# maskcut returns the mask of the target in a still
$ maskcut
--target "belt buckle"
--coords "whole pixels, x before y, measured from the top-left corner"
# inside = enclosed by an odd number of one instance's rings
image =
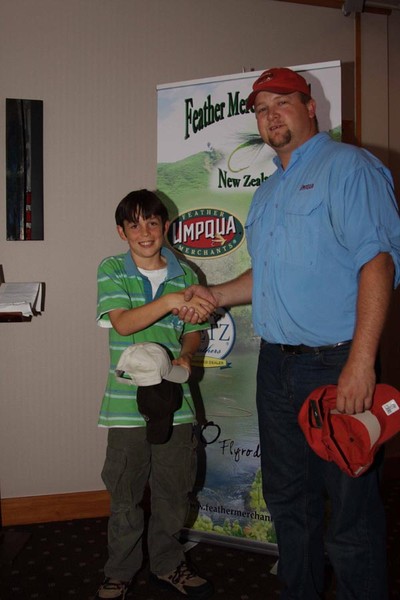
[[[280,348],[282,352],[295,355],[301,353],[301,349],[300,346],[293,346],[286,344],[280,344]]]

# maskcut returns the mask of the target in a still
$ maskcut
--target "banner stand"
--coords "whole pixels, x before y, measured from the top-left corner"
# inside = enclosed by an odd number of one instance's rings
[[[168,244],[196,270],[202,283],[214,284],[234,278],[250,267],[245,240],[245,223],[252,197],[257,187],[275,171],[273,160],[275,154],[260,138],[253,110],[246,110],[246,101],[254,81],[262,72],[252,72],[162,85],[157,86],[158,105],[158,143],[157,188],[169,211],[171,223],[168,233]],[[197,496],[184,538],[274,554],[278,553],[274,528],[262,495],[257,415],[255,403],[256,391],[256,372],[260,340],[252,329],[251,306],[240,306],[228,311],[218,309],[209,330],[203,333],[201,348],[193,362],[191,385],[201,423],[208,419],[218,426],[218,436],[199,446],[199,482]],[[341,69],[339,61],[290,67],[302,73],[311,85],[311,93],[317,104],[320,130],[330,132],[333,138],[341,139]]]

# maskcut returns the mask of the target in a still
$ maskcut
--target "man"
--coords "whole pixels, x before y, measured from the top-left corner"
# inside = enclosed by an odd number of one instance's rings
[[[347,476],[332,462],[323,461],[309,448],[297,422],[299,409],[309,394],[320,385],[337,384],[337,409],[348,414],[360,413],[371,406],[376,381],[375,362],[393,288],[400,279],[400,225],[390,173],[377,159],[365,150],[332,141],[327,133],[318,133],[316,104],[303,77],[290,69],[273,68],[264,72],[255,82],[246,107],[253,108],[262,140],[276,151],[275,163],[277,170],[256,190],[246,223],[246,236],[253,267],[234,280],[207,288],[193,286],[185,298],[197,294],[219,306],[230,306],[252,302],[254,329],[261,339],[257,377],[257,397],[264,495],[275,524],[279,550],[278,573],[284,585],[282,600],[315,600],[323,597],[325,548],[335,572],[338,600],[387,600],[385,532],[384,512],[379,494],[377,464],[357,480]],[[188,322],[196,322],[198,317],[193,310],[181,310],[179,316]],[[328,527],[325,537],[326,515],[326,495],[330,499]]]

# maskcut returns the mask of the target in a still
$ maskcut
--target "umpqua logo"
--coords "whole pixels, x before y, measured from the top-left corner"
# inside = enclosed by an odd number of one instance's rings
[[[233,215],[223,210],[211,208],[202,208],[188,211],[181,214],[172,222],[167,235],[170,245],[177,251],[189,257],[200,259],[215,258],[223,256],[237,249],[244,240],[244,228],[241,222]]]

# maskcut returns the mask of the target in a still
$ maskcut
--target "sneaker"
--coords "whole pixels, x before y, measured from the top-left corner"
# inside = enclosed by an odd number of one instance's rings
[[[122,581],[112,578],[106,577],[96,593],[95,600],[104,599],[123,600],[128,590],[130,582]]]
[[[154,573],[150,573],[150,578],[151,582],[162,588],[173,590],[188,598],[192,598],[196,600],[205,600],[213,594],[214,590],[212,584],[207,580],[201,577],[183,560],[174,571],[164,575],[155,575]]]

